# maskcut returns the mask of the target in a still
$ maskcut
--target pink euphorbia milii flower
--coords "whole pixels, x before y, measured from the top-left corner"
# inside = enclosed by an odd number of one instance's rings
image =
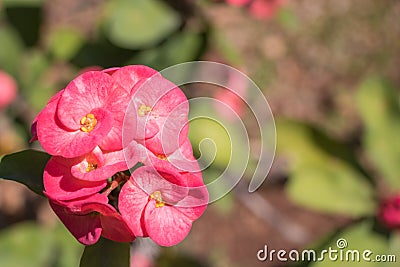
[[[163,77],[157,72],[147,67],[141,66],[131,66],[122,68],[113,73],[113,77],[117,80],[131,81],[130,92],[132,100],[128,107],[124,123],[124,138],[129,142],[132,140],[146,140],[146,147],[156,153],[170,153],[178,148],[180,144],[177,142],[171,142],[172,138],[180,140],[180,136],[187,136],[187,131],[188,111],[189,107],[186,96],[183,93],[177,86]],[[162,142],[162,138],[168,139],[170,142]],[[175,143],[174,147],[169,144]]]
[[[78,201],[72,202],[67,206],[64,206],[50,200],[50,204],[53,210],[67,228],[78,241],[85,245],[91,245],[97,242],[101,235],[102,237],[118,242],[131,242],[135,239],[135,235],[121,216],[111,205],[107,204],[107,196],[99,195],[95,198],[82,199]]]
[[[131,65],[118,68],[112,68],[103,70],[103,72],[110,74],[116,82],[128,92],[131,94],[139,88],[143,83],[147,81],[147,79],[158,73],[157,71],[153,69],[146,66],[140,65]]]
[[[155,168],[158,166],[167,166],[174,169],[178,172],[201,172],[197,161],[194,157],[192,147],[189,139],[187,137],[182,145],[178,149],[171,153],[167,154],[162,154],[154,153],[146,148],[142,145],[138,143],[139,157],[139,161],[143,163],[148,166],[152,166]]]
[[[379,218],[383,225],[384,225],[390,229],[400,229],[400,194],[386,199],[381,203],[381,206],[379,212]]]
[[[122,215],[130,226],[136,236],[148,236],[156,243],[163,246],[170,246],[175,245],[183,240],[189,232],[193,221],[200,217],[204,210],[209,197],[205,190],[195,190],[196,193],[191,192],[193,186],[197,186],[201,187],[202,181],[190,181],[188,185],[188,179],[185,175],[166,168],[157,171],[151,167],[141,167],[132,173],[131,179],[127,181],[120,192],[119,209]]]
[[[128,101],[129,101],[129,96],[123,88],[113,81],[110,75],[99,71],[91,71],[83,74],[74,79],[55,99],[52,99],[37,117],[37,124],[36,128],[38,138],[43,147],[49,154],[62,156],[68,158],[80,156],[93,150],[97,145],[106,150],[117,150],[122,149],[122,140],[121,136],[123,119]]]
[[[61,157],[55,156],[50,159],[45,168],[43,178],[44,187],[46,196],[56,201],[62,202],[85,197],[96,194],[107,186],[107,178],[99,181],[86,181],[78,179],[72,175],[71,168],[75,162],[74,160],[66,159]]]
[[[137,236],[149,236],[160,245],[169,246],[179,243],[190,230],[193,221],[200,217],[204,211],[208,202],[208,192],[203,182],[199,166],[194,156],[188,136],[188,101],[181,90],[154,70],[144,66],[128,66],[97,71],[89,71],[80,75],[53,97],[35,119],[31,127],[32,141],[37,139],[48,153],[52,155],[45,168],[43,176],[44,194],[48,197],[51,207],[69,230],[80,242],[87,245],[94,244],[101,236],[119,242],[131,242]],[[130,177],[128,172],[133,166],[135,170]]]
[[[5,107],[9,105],[15,98],[17,94],[17,84],[13,77],[6,73],[0,70],[0,109]]]
[[[133,144],[123,150],[111,152],[103,152],[98,146],[91,152],[76,158],[65,158],[58,156],[53,156],[46,165],[43,177],[45,192],[51,198],[57,200],[69,200],[84,197],[98,192],[106,186],[107,180],[119,172],[126,170],[134,166],[138,161],[139,155],[136,151],[138,148],[134,142]],[[131,161],[128,161],[124,158],[128,156]]]
[[[126,170],[134,166],[139,161],[139,155],[137,143],[133,141],[130,145],[121,150],[115,151],[103,151],[98,147],[89,153],[77,158],[71,159],[71,172],[76,178],[87,181],[100,181],[105,180],[117,172]]]

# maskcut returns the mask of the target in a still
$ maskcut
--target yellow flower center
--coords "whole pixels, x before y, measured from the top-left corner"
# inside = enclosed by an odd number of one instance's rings
[[[158,155],[156,155],[158,159],[159,157],[159,159],[168,161],[168,159],[166,155],[164,154],[157,154]]]
[[[152,111],[151,107],[147,106],[144,104],[143,104],[139,107],[138,112],[139,116],[143,117],[144,116],[145,116]]]
[[[95,163],[88,163],[88,166],[86,168],[86,172],[89,172],[94,170],[97,169],[98,165]]]
[[[165,202],[163,202],[161,192],[159,191],[155,191],[154,193],[150,195],[150,199],[155,199],[156,203],[156,208],[159,208],[165,206]]]
[[[81,118],[80,123],[82,125],[80,129],[81,131],[86,132],[91,132],[97,124],[97,120],[95,116],[92,114],[90,113],[86,115],[87,116]]]

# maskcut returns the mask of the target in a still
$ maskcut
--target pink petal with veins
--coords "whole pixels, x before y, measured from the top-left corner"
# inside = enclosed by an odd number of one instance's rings
[[[131,176],[135,181],[136,185],[149,195],[150,195],[157,191],[160,191],[162,195],[164,201],[169,204],[175,203],[183,199],[188,193],[187,182],[184,177],[180,174],[172,169],[167,165],[162,166],[157,166],[157,172],[154,168],[147,166],[141,167],[134,171]]]
[[[46,152],[52,155],[70,158],[80,156],[94,149],[96,146],[110,130],[112,127],[113,121],[111,115],[106,110],[100,109],[94,110],[92,111],[99,120],[94,130],[88,133],[77,130],[71,130],[64,127],[57,118],[56,114],[57,104],[63,93],[59,93],[56,99],[53,98],[40,113],[37,118],[37,125],[36,127],[38,139]]]
[[[132,95],[137,88],[144,82],[149,78],[158,73],[157,71],[153,69],[146,66],[140,65],[131,65],[129,66],[122,67],[112,72],[112,76],[115,82],[117,83]]]
[[[102,236],[111,240],[118,242],[132,242],[135,238],[134,234],[122,217],[113,207],[107,204],[90,203],[83,205],[83,209],[90,211],[94,211],[99,213],[101,224],[103,230],[102,232]]]
[[[192,224],[192,220],[190,219],[173,206],[166,206],[158,208],[157,209],[155,200],[150,200],[145,209],[144,215],[144,219],[146,230],[149,236],[153,241],[162,246],[172,246],[177,244],[185,238],[189,232]]]
[[[97,193],[107,185],[106,180],[96,182],[92,182],[80,180],[74,177],[71,173],[71,166],[75,163],[74,159],[68,159],[60,157],[52,157],[46,165],[44,172],[43,179],[44,186],[46,194],[50,199],[61,201],[65,201],[88,196]]]
[[[93,214],[89,212],[85,214],[76,214],[72,213],[64,207],[56,204],[50,201],[50,205],[53,210],[60,219],[75,238],[81,243],[85,245],[91,245],[96,243],[99,239],[101,235],[102,229],[100,217]]]
[[[148,236],[145,230],[144,225],[141,219],[143,211],[148,201],[149,195],[141,189],[136,185],[134,180],[130,179],[125,183],[120,192],[118,207],[120,212],[123,217],[128,223],[136,236],[144,237]]]
[[[99,181],[106,180],[111,177],[117,172],[124,171],[134,166],[138,162],[138,158],[136,143],[132,143],[123,150],[114,151],[110,152],[103,152],[98,146],[91,152],[79,158],[75,164],[71,166],[71,173],[78,179],[86,181]],[[129,161],[126,160],[126,157],[129,157]]]

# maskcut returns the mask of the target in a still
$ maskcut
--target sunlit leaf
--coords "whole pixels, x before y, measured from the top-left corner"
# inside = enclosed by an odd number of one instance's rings
[[[351,164],[351,160],[340,154],[348,154],[335,143],[330,144],[330,139],[326,137],[323,138],[315,133],[311,128],[303,124],[291,121],[277,120],[277,130],[278,142],[277,149],[278,155],[284,157],[289,161],[290,167],[289,181],[287,187],[287,191],[292,200],[299,204],[320,212],[347,215],[352,217],[356,217],[373,214],[375,209],[375,202],[373,189],[367,178],[357,169]]]
[[[242,126],[233,122],[222,119],[213,108],[212,103],[204,103],[193,101],[191,104],[189,117],[194,119],[190,120],[189,137],[192,143],[194,151],[197,155],[201,154],[200,163],[205,165],[212,163],[210,166],[222,169],[228,169],[235,177],[240,176],[245,170],[247,166],[249,154],[248,140],[241,130],[245,131],[245,129],[237,126]]]
[[[390,187],[394,190],[400,189],[400,141],[399,137],[400,131],[400,116],[399,97],[398,90],[383,80],[378,78],[370,78],[362,83],[357,94],[356,99],[357,107],[359,111],[365,127],[365,133],[363,137],[363,143],[369,157],[382,176],[387,182]]]
[[[49,234],[33,224],[19,224],[0,233],[0,266],[15,267],[24,266],[41,267],[46,265],[51,255],[51,248],[52,246]]]
[[[1,42],[0,57],[0,69],[1,69],[11,74],[15,77],[17,75],[22,53],[23,47],[22,41],[16,32],[12,28],[3,26],[0,29],[0,38]]]
[[[141,64],[149,66],[156,69],[161,70],[167,67],[177,64],[190,61],[196,60],[199,54],[203,44],[203,39],[201,35],[197,33],[189,32],[182,32],[167,39],[165,43],[159,47],[154,48],[140,52],[127,62],[127,64]]]
[[[31,50],[25,56],[24,60],[21,65],[20,71],[21,89],[22,94],[30,105],[37,113],[45,106],[48,101],[60,88],[55,88],[55,81],[51,81],[48,79],[48,75],[50,67],[50,63],[48,59],[41,51],[35,50]]]
[[[107,8],[109,9],[104,23],[106,34],[114,44],[125,48],[136,49],[149,46],[159,42],[178,28],[181,22],[180,15],[160,0],[137,0],[133,1],[127,0],[115,0]]]
[[[231,141],[228,133],[221,124],[213,120],[206,118],[198,118],[190,122],[190,129],[189,136],[191,140],[196,151],[200,149],[201,154],[205,162],[212,162],[217,166],[224,168],[229,162],[231,158]]]
[[[0,266],[9,267],[18,267],[22,266],[37,267],[53,266],[64,267],[76,267],[79,262],[79,257],[82,250],[82,246],[64,229],[59,226],[51,229],[42,227],[33,223],[20,223],[6,228],[0,231]]]
[[[68,60],[75,56],[79,49],[83,44],[84,40],[84,36],[76,30],[68,28],[61,28],[53,31],[49,38],[48,45],[49,49],[56,58],[64,60]]]
[[[374,214],[376,205],[373,196],[373,190],[369,183],[355,171],[342,162],[331,159],[325,164],[304,164],[293,172],[287,186],[287,190],[290,196],[295,203],[306,206],[306,207],[326,213],[341,214],[355,217]]]
[[[227,39],[226,34],[223,30],[215,29],[214,29],[211,36],[213,42],[216,46],[218,50],[221,54],[230,64],[237,65],[242,65],[244,60],[243,57],[236,47]]]

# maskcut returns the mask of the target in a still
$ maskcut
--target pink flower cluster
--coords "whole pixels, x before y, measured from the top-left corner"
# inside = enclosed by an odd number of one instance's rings
[[[44,170],[44,194],[48,197],[51,207],[78,241],[86,245],[94,244],[101,236],[119,242],[131,242],[137,237],[149,237],[157,243],[164,246],[172,246],[183,240],[191,229],[192,222],[200,217],[204,211],[208,202],[208,193],[202,179],[201,173],[188,139],[188,101],[181,90],[154,70],[145,66],[126,66],[126,67],[86,72],[77,77],[51,99],[46,106],[37,116],[32,126],[33,140],[38,139],[45,151],[52,155]]]
[[[251,14],[256,18],[261,19],[266,19],[270,18],[276,13],[278,9],[284,2],[284,0],[225,0],[228,4],[241,7],[242,6],[248,6],[248,9]]]
[[[388,198],[383,201],[382,201],[379,212],[379,218],[382,224],[386,226],[387,228],[392,229],[400,229],[400,194],[396,195]]]

